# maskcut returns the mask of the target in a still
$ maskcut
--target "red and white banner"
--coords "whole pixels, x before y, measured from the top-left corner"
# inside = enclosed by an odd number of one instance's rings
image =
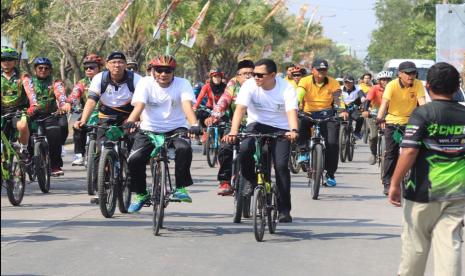
[[[167,27],[165,23],[166,19],[169,17],[170,13],[174,11],[174,10],[181,0],[172,0],[171,2],[165,10],[160,16],[160,18],[154,30],[152,38],[155,40],[160,38],[160,30],[162,29],[166,29]]]
[[[197,35],[199,29],[204,19],[210,4],[210,0],[204,5],[204,6],[199,14],[197,18],[194,22],[192,26],[188,29],[186,33],[186,37],[181,41],[181,44],[187,47],[192,48],[195,42]]]
[[[122,8],[120,12],[106,32],[108,33],[108,37],[111,38],[113,38],[122,24],[123,21],[126,16],[127,11],[130,6],[133,2],[135,0],[127,0]]]

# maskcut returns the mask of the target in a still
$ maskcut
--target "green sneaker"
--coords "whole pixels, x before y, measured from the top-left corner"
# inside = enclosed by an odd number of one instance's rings
[[[178,201],[191,203],[192,201],[192,200],[187,191],[185,187],[181,187],[183,188],[177,188],[173,194],[172,196],[172,200]]]
[[[130,213],[134,213],[139,211],[148,200],[150,200],[150,195],[146,192],[142,194],[136,194],[134,201],[131,204],[128,209],[129,214]]]

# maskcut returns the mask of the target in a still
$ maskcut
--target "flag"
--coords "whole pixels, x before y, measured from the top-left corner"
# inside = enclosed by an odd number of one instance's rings
[[[167,27],[165,23],[166,19],[170,16],[169,15],[176,7],[181,0],[172,0],[171,2],[165,10],[160,16],[160,18],[155,28],[152,36],[154,40],[159,39],[160,37],[160,30],[162,29],[166,29]]]
[[[297,30],[301,30],[300,29],[303,24],[305,15],[308,9],[308,5],[306,4],[302,5],[302,6],[299,11],[299,16],[297,18]]]
[[[112,39],[120,27],[123,21],[126,16],[126,13],[128,9],[133,2],[133,0],[127,0],[122,8],[120,12],[106,32],[107,32],[109,37]]]
[[[188,29],[186,33],[186,37],[180,43],[187,47],[192,48],[195,42],[197,35],[199,29],[205,17],[205,16],[210,4],[210,0],[204,5],[204,6],[199,14],[197,18],[194,22],[192,26]]]

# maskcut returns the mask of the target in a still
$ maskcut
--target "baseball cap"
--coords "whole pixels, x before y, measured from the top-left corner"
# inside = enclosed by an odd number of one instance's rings
[[[412,72],[417,71],[417,69],[415,63],[408,61],[406,61],[399,64],[398,71],[401,72]]]
[[[122,52],[118,51],[114,51],[112,52],[108,55],[107,60],[108,61],[115,59],[121,59],[126,61],[126,57],[125,56]]]
[[[312,68],[321,69],[328,69],[328,64],[327,60],[323,59],[315,59],[312,64]]]
[[[353,83],[355,82],[355,80],[353,76],[347,76],[344,78],[344,82],[347,82],[345,81]]]

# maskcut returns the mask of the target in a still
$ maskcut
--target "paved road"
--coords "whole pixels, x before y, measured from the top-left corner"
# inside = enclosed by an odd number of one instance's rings
[[[342,164],[337,174],[338,186],[333,188],[322,188],[320,200],[311,200],[305,177],[301,174],[292,176],[292,214],[295,221],[291,224],[279,224],[276,235],[265,234],[265,242],[257,243],[254,239],[251,220],[246,220],[240,224],[232,224],[232,214],[233,198],[216,196],[216,170],[209,168],[197,145],[192,170],[196,184],[190,189],[193,200],[193,204],[171,204],[166,213],[165,226],[160,237],[152,236],[150,208],[146,208],[136,215],[124,215],[117,213],[113,219],[103,219],[97,206],[91,205],[85,189],[84,170],[79,167],[65,166],[65,176],[52,179],[52,190],[46,196],[39,191],[37,183],[29,184],[21,207],[11,207],[2,189],[1,200],[1,275],[161,275],[251,275],[381,275],[395,275],[399,260],[401,223],[401,209],[390,206],[381,192],[377,167],[366,165],[368,148],[362,145],[357,148],[354,162]],[[72,159],[69,153],[65,160],[68,165]],[[66,148],[71,154],[71,146]],[[431,276],[431,264],[428,269]]]

